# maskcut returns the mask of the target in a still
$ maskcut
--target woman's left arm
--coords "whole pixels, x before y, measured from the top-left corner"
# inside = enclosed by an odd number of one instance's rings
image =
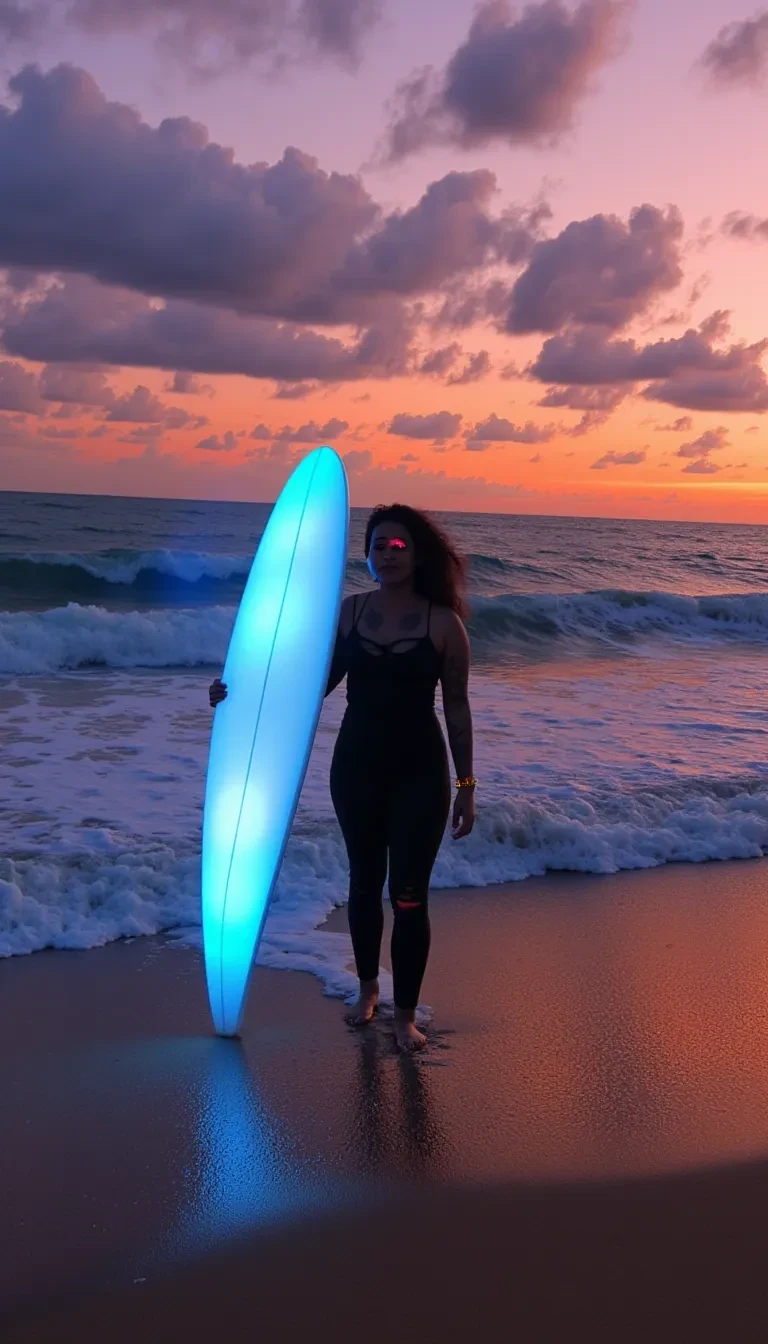
[[[458,780],[471,780],[473,775],[473,731],[468,689],[470,661],[470,647],[466,629],[458,616],[451,612],[445,624],[441,679],[444,711],[449,742]],[[463,787],[459,787],[453,811],[452,832],[455,839],[468,835],[474,824],[474,783],[468,783]]]

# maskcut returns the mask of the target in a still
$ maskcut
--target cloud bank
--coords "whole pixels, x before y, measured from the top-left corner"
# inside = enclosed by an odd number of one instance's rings
[[[644,383],[643,397],[684,409],[707,411],[758,412],[768,411],[768,381],[761,361],[768,347],[766,340],[749,345],[741,342],[718,348],[727,328],[727,314],[717,312],[697,329],[688,329],[681,337],[658,340],[641,346],[632,338],[612,339],[604,329],[579,328],[548,339],[530,369],[531,376],[546,383],[594,386],[604,384],[616,386]]]
[[[497,444],[505,443],[538,444],[548,442],[555,432],[555,425],[538,426],[529,420],[524,426],[519,426],[493,412],[485,421],[479,422],[465,432],[466,448],[471,451],[482,451]]]
[[[211,78],[264,57],[281,60],[329,57],[348,69],[357,66],[367,36],[382,17],[382,0],[0,0],[0,34],[10,42],[24,43],[51,29],[75,29],[89,36],[141,33],[151,36],[159,50],[197,78]]]
[[[169,118],[152,128],[132,107],[108,101],[88,73],[62,64],[46,74],[29,65],[8,82],[16,107],[0,107],[0,265],[80,274],[142,293],[227,307],[243,313],[320,324],[371,324],[383,305],[426,294],[491,262],[523,259],[538,237],[540,213],[527,218],[518,211],[490,212],[497,181],[490,171],[452,172],[430,185],[413,208],[384,213],[355,175],[324,172],[313,158],[289,147],[277,163],[246,166],[235,161],[232,151],[209,140],[206,128],[187,118]]]
[[[444,410],[424,415],[401,412],[394,415],[387,429],[388,434],[405,437],[416,440],[431,440],[438,443],[442,443],[453,438],[458,434],[463,418],[461,414],[455,414]]]

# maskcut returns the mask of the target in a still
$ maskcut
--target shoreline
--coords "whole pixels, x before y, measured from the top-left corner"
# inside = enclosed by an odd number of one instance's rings
[[[446,840],[437,856],[433,880],[442,892],[492,882],[562,879],[562,875],[618,869],[629,874],[646,863],[756,858],[768,851],[768,821],[763,724],[757,666],[748,673],[735,703],[722,667],[717,700],[703,665],[670,682],[659,665],[632,665],[648,713],[639,724],[629,718],[604,678],[587,675],[575,686],[558,673],[538,685],[477,682],[477,773],[485,780],[474,834],[457,846]],[[0,921],[0,951],[13,952],[44,945],[94,947],[111,938],[191,926],[199,921],[199,850],[211,711],[201,709],[204,687],[200,674],[114,677],[93,673],[0,688],[3,798],[0,817],[7,837],[1,875],[6,901]],[[280,964],[290,943],[300,949],[295,967],[306,965],[308,934],[346,893],[349,865],[327,788],[336,727],[343,707],[342,697],[324,709],[281,873],[280,896],[266,930]],[[331,947],[320,937],[311,955],[328,969]],[[697,710],[697,696],[706,692],[711,702],[706,717]],[[633,689],[625,678],[622,694],[631,702]]]

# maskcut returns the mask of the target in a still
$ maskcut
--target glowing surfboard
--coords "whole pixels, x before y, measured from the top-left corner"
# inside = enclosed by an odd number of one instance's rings
[[[324,697],[337,628],[347,552],[349,510],[347,480],[342,461],[332,448],[322,447],[309,454],[293,472],[276,503],[258,547],[236,617],[222,677],[228,688],[227,698],[215,709],[205,793],[202,845],[202,917],[205,966],[211,1012],[219,1035],[238,1035],[251,971],[299,798]]]

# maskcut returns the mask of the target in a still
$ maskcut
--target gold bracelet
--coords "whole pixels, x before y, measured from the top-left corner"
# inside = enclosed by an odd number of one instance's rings
[[[462,779],[457,778],[455,782],[457,789],[470,789],[474,790],[477,784],[477,780],[473,777],[467,777]]]

